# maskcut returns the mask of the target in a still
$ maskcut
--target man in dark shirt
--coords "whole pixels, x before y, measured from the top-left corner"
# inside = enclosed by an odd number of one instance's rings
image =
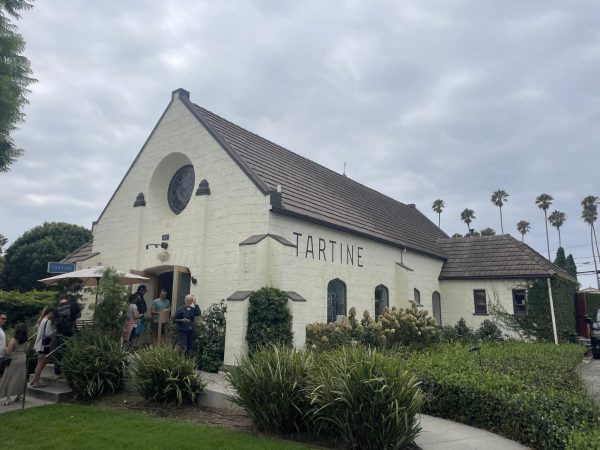
[[[56,375],[61,375],[61,363],[64,352],[64,344],[67,339],[73,336],[76,330],[76,321],[81,315],[81,308],[74,299],[70,299],[67,294],[60,294],[57,307],[55,308],[54,319],[56,330],[55,344],[57,349],[54,353],[54,371]]]
[[[138,324],[134,329],[134,331],[138,337],[145,333],[145,316],[147,311],[147,307],[144,295],[147,291],[147,287],[144,285],[139,285],[135,294],[137,296],[136,305],[138,312],[141,316]]]
[[[201,314],[199,306],[195,302],[195,298],[191,295],[187,295],[185,298],[185,304],[177,309],[174,319],[177,331],[177,335],[184,353],[189,355],[192,350],[194,335],[194,323],[196,318]]]

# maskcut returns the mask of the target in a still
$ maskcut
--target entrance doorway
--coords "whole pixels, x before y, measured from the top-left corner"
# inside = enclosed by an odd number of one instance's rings
[[[158,266],[149,268],[142,272],[136,272],[152,279],[151,284],[155,291],[150,290],[153,296],[150,300],[150,302],[159,296],[161,290],[164,289],[167,291],[167,298],[171,300],[171,314],[174,315],[178,307],[184,305],[184,300],[186,295],[190,294],[191,282],[191,276],[190,271],[187,267],[177,266]]]

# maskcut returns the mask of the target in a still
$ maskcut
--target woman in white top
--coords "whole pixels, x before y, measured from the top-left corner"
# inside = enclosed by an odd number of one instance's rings
[[[31,387],[36,388],[45,387],[45,385],[40,383],[40,378],[42,370],[48,361],[47,353],[48,354],[50,347],[49,341],[53,333],[52,322],[54,314],[54,307],[50,306],[44,309],[38,320],[38,326],[36,339],[34,348],[38,356],[38,361],[34,373],[34,377],[30,385]]]
[[[123,340],[126,345],[131,345],[133,342],[135,334],[132,330],[139,324],[139,318],[143,316],[138,311],[136,304],[137,296],[134,294],[129,297],[129,302],[127,312],[126,321],[124,325],[123,332]]]

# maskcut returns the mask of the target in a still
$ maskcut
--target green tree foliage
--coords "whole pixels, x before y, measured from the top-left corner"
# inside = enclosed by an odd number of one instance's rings
[[[4,250],[8,242],[8,240],[4,235],[0,234],[0,254],[1,256],[4,252]]]
[[[458,233],[454,233],[452,236],[452,238],[462,238],[463,236],[462,234]]]
[[[56,298],[56,292],[52,291],[30,291],[25,293],[21,293],[17,291],[0,291],[0,311],[7,313],[8,323],[11,326],[21,322],[25,323],[37,318],[43,308],[53,303]]]
[[[595,257],[600,257],[594,224],[598,217],[597,204],[598,206],[598,196],[590,195],[584,198],[581,202],[582,208],[582,218],[590,227],[590,236],[592,251],[592,255],[596,273],[598,272],[598,265]],[[600,278],[597,277],[598,286],[600,289]]]
[[[547,215],[547,211],[552,204],[553,198],[551,195],[543,193],[536,198],[535,202],[538,207],[544,211],[545,220],[546,236],[547,240],[548,260],[551,260],[550,253],[548,231],[547,223],[548,225]]]
[[[496,235],[496,234],[495,230],[489,227],[488,227],[481,230],[480,231],[480,235],[483,236],[492,236]]]
[[[94,312],[94,325],[97,329],[114,338],[121,335],[127,307],[126,298],[126,288],[121,284],[120,279],[115,269],[107,267],[104,271],[97,288],[97,293],[98,297]]]
[[[474,210],[467,208],[465,208],[461,213],[461,220],[466,224],[467,224],[468,229],[468,233],[471,233],[470,225],[472,221],[476,218]]]
[[[572,254],[569,254],[566,259],[565,269],[568,273],[574,277],[576,277],[577,273],[577,268]]]
[[[265,345],[274,344],[278,345],[291,346],[293,338],[291,325],[292,321],[292,317],[287,306],[288,298],[284,291],[274,288],[265,287],[253,293],[249,298],[248,325],[246,339],[251,354],[258,348]]]
[[[27,58],[22,55],[25,45],[23,40],[12,20],[21,18],[19,13],[32,7],[31,3],[24,0],[5,0],[0,3],[0,109],[0,117],[0,172],[6,172],[23,151],[15,146],[10,134],[17,129],[17,124],[22,121],[24,116],[22,109],[27,102],[25,95],[30,92],[26,87],[36,80],[30,77],[31,73],[30,64]]]
[[[517,223],[517,229],[522,236],[522,243],[524,240],[524,235],[530,231],[530,224],[527,220],[522,220]]]
[[[557,251],[555,261],[554,259],[554,264],[563,269],[566,269],[566,258],[564,250],[562,247],[559,247]]]
[[[7,250],[5,256],[5,269],[3,275],[5,290],[11,290],[28,291],[45,286],[36,281],[47,276],[47,263],[53,261],[59,261],[65,256],[92,238],[91,231],[81,226],[60,222],[46,222],[42,225],[37,226],[26,232],[14,242]]]
[[[552,212],[548,218],[548,220],[551,224],[553,226],[557,229],[559,237],[559,247],[562,247],[561,236],[560,230],[566,220],[566,214],[563,212],[556,210]]]
[[[444,200],[440,199],[436,199],[432,204],[432,210],[438,214],[438,227],[441,227],[441,214],[445,206]]]
[[[491,197],[491,201],[495,206],[499,207],[501,224],[501,234],[504,234],[503,230],[503,226],[502,207],[508,199],[509,195],[506,191],[499,189],[493,193]]]

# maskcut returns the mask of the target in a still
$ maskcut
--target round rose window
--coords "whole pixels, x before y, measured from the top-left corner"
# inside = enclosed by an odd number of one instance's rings
[[[181,213],[187,205],[191,197],[195,183],[195,173],[192,165],[187,165],[180,168],[173,176],[169,184],[168,193],[168,201],[170,209],[176,214]]]

